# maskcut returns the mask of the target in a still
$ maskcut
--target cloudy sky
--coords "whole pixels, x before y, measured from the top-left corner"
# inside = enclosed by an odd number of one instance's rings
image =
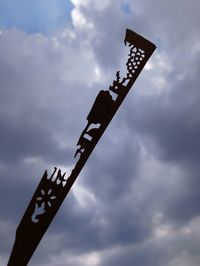
[[[199,85],[200,81],[200,37],[199,33],[200,17],[200,0],[159,0],[112,0],[38,0],[24,1],[0,0],[0,188],[0,266],[6,266],[12,247],[16,229],[31,197],[45,169],[51,172],[55,165],[69,172],[74,163],[73,156],[77,140],[86,123],[87,115],[99,90],[108,88],[115,76],[117,70],[123,70],[127,57],[127,51],[123,43],[125,31],[127,27],[144,36],[156,44],[157,48],[93,153],[31,260],[30,266],[175,266],[200,266],[200,260],[200,139],[200,123],[199,119],[200,107]]]

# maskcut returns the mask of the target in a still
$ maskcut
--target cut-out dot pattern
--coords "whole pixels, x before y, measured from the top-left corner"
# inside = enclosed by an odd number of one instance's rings
[[[145,56],[145,52],[141,49],[136,47],[133,45],[129,46],[131,47],[128,60],[126,66],[127,64],[127,68],[128,72],[127,75],[127,79],[129,79],[133,77],[133,73],[134,74],[136,69],[138,69],[138,68]]]

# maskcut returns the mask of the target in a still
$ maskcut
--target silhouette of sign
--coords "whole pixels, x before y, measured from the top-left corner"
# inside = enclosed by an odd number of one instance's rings
[[[140,73],[146,63],[156,48],[154,44],[131,30],[127,29],[124,42],[129,45],[130,51],[126,65],[127,67],[127,72],[125,76],[121,78],[119,70],[116,73],[116,77],[111,86],[106,90],[101,90],[97,96],[93,105],[87,117],[87,123],[85,128],[81,134],[77,144],[77,148],[75,152],[75,157],[80,156],[69,177],[65,179],[65,174],[55,167],[53,172],[50,177],[46,169],[41,180],[16,231],[16,237],[12,252],[7,266],[14,266],[18,265],[22,266],[26,266],[58,210],[69,191],[96,145],[110,122]],[[111,94],[115,95],[114,100]]]

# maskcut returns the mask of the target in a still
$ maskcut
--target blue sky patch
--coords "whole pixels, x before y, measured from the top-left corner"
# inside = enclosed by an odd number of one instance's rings
[[[123,2],[125,3],[122,3],[121,7],[124,12],[128,15],[132,15],[133,14],[128,3],[127,2]]]
[[[29,33],[50,33],[61,27],[67,23],[71,20],[70,13],[73,7],[70,1],[66,0],[20,0],[16,1],[10,0],[0,0],[0,28],[11,28],[15,27],[25,31]]]

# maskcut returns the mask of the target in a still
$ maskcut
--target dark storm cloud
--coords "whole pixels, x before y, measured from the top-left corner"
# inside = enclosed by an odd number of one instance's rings
[[[198,115],[200,111],[199,102],[199,55],[193,61],[193,66],[188,69],[183,79],[179,80],[179,77],[174,77],[173,86],[169,93],[166,93],[157,97],[144,97],[135,102],[138,107],[142,105],[145,106],[133,119],[131,124],[138,133],[148,147],[149,152],[158,158],[169,163],[172,168],[175,164],[183,170],[179,185],[172,188],[165,202],[160,206],[171,220],[179,224],[187,222],[199,215],[199,204],[200,200],[198,188],[199,186],[199,168],[200,152],[199,141],[200,125]],[[166,173],[166,179],[168,174]]]
[[[198,117],[199,109],[199,101],[198,86],[199,80],[198,75],[195,75],[194,72],[198,73],[198,68],[194,69],[191,69],[183,81],[175,83],[173,88],[169,94],[156,97],[147,97],[146,99],[142,99],[143,103],[138,101],[138,105],[144,104],[145,106],[138,115],[137,120],[132,123],[138,131],[150,140],[150,144],[154,143],[159,148],[154,151],[165,160],[176,162],[176,160],[181,162],[190,163],[198,163],[199,159],[199,143],[198,139],[200,128]],[[198,61],[196,66],[198,67]]]
[[[118,197],[123,196],[127,189],[126,184],[127,184],[136,178],[137,168],[137,164],[139,160],[140,154],[139,148],[136,142],[131,141],[134,139],[134,135],[129,135],[124,132],[122,128],[118,127],[121,121],[119,120],[114,122],[110,129],[108,129],[108,134],[105,134],[101,140],[105,142],[100,144],[97,148],[97,156],[93,155],[88,163],[89,169],[89,174],[86,169],[86,174],[85,180],[86,184],[90,185],[92,190],[94,190],[97,195],[104,198],[104,200],[112,198],[116,199]],[[92,168],[93,163],[96,167]],[[95,176],[99,176],[94,180]],[[102,171],[103,168],[106,171]],[[100,191],[100,187],[102,188]]]
[[[165,240],[155,241],[151,241],[147,242],[140,246],[130,246],[124,249],[119,249],[113,252],[111,256],[105,257],[105,261],[103,261],[101,265],[105,266],[110,265],[128,265],[126,266],[137,265],[151,266],[156,265],[156,266],[165,265],[192,265],[197,266],[199,258],[197,249],[195,245],[193,245],[192,240],[194,236],[182,236],[178,234],[174,233],[174,236],[169,238]],[[188,251],[188,246],[192,247],[190,251],[193,257],[191,258],[186,254],[183,253]]]
[[[64,149],[59,149],[58,145],[52,136],[52,132],[46,128],[40,125],[26,121],[14,119],[7,117],[1,118],[0,127],[1,125],[1,140],[0,138],[1,153],[0,158],[2,163],[7,163],[9,168],[9,164],[14,162],[17,163],[18,161],[28,157],[43,157],[46,161],[58,163],[64,163],[66,159],[66,153]]]

